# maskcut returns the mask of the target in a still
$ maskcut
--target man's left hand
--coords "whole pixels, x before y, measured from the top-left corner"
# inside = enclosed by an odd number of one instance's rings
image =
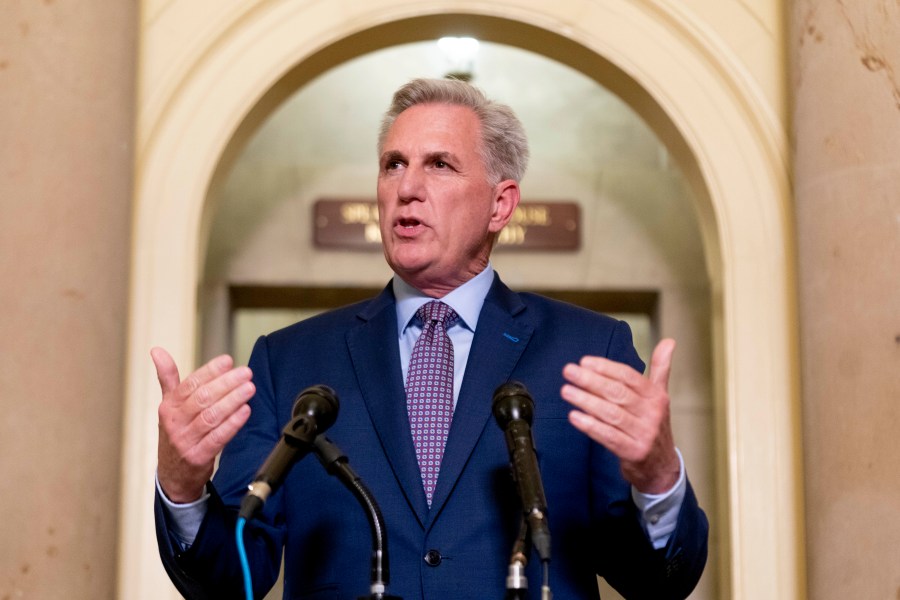
[[[648,377],[643,376],[628,365],[595,356],[584,356],[578,364],[567,364],[563,370],[563,376],[568,382],[561,390],[562,397],[577,409],[570,412],[569,421],[578,429],[619,457],[624,478],[640,492],[647,494],[661,494],[671,489],[678,480],[680,468],[671,430],[668,382],[675,342],[671,339],[663,339],[656,347],[652,356]]]

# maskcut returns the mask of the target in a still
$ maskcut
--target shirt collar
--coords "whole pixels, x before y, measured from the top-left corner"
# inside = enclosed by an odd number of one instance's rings
[[[459,315],[461,324],[474,332],[485,299],[494,279],[492,266],[489,262],[485,269],[480,273],[440,299],[451,307]],[[426,303],[435,299],[426,295],[407,283],[401,278],[395,274],[392,280],[392,286],[396,301],[396,308],[398,328],[398,336],[402,335],[413,319],[417,310]]]

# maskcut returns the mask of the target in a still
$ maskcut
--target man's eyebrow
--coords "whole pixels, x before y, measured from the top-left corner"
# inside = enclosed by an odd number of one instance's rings
[[[451,152],[447,151],[436,151],[430,152],[427,156],[428,160],[432,162],[438,160],[443,160],[448,161],[452,163],[456,163],[457,159],[456,155]]]
[[[382,153],[378,164],[385,164],[389,162],[403,160],[403,156],[401,152],[397,150],[389,150]]]

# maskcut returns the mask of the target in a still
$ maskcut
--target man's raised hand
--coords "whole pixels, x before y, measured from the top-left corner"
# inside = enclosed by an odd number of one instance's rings
[[[189,503],[202,497],[206,483],[212,475],[216,457],[250,417],[250,409],[246,402],[256,393],[249,367],[233,367],[232,357],[225,355],[216,357],[181,381],[175,361],[164,349],[157,347],[150,350],[162,392],[162,400],[159,407],[158,480],[168,499],[176,503]]]
[[[641,493],[658,494],[666,492],[676,484],[680,471],[680,463],[675,449],[670,420],[668,382],[675,342],[671,339],[664,339],[656,346],[651,359],[649,376],[645,377],[627,365],[599,357],[586,356],[577,364],[567,364],[562,373],[568,383],[562,387],[561,395],[577,409],[570,412],[569,419],[574,426],[618,456],[624,477]]]

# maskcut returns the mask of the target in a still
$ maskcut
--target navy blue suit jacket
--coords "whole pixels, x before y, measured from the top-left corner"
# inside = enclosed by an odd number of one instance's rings
[[[693,589],[706,561],[707,522],[689,486],[676,529],[665,549],[656,551],[649,542],[615,456],[573,428],[566,419],[570,408],[560,397],[563,365],[589,354],[609,357],[643,370],[626,323],[532,294],[513,294],[496,276],[479,318],[431,509],[426,503],[407,416],[398,347],[395,305],[390,285],[375,299],[318,316],[259,339],[250,362],[257,390],[250,420],[225,450],[213,482],[209,509],[193,547],[181,553],[167,532],[164,514],[157,499],[157,531],[164,565],[183,595],[192,598],[243,598],[234,534],[235,511],[253,476],[279,438],[282,426],[289,421],[297,392],[322,382],[338,392],[340,416],[326,435],[343,450],[379,503],[386,523],[391,575],[387,592],[407,600],[437,599],[503,599],[509,558],[522,513],[509,469],[509,456],[504,437],[491,415],[492,393],[509,379],[523,382],[535,398],[533,433],[547,499],[552,544],[550,585],[557,600],[597,598],[596,574],[602,575],[627,598],[683,598]],[[346,600],[369,594],[371,539],[367,518],[354,497],[311,456],[297,463],[278,492],[269,499],[261,516],[248,525],[245,537],[258,599],[273,584],[284,547],[285,599]],[[537,558],[532,556],[527,573],[532,598],[538,598],[542,579]]]

